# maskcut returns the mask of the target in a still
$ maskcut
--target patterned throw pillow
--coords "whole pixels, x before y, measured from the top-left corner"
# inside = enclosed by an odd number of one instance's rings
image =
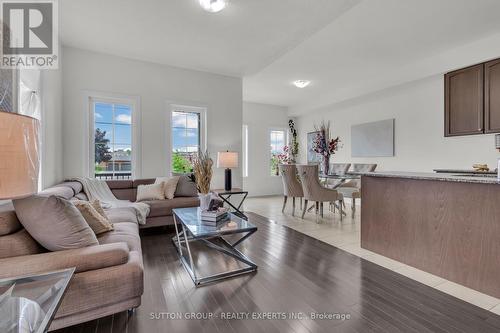
[[[170,177],[160,177],[156,178],[155,183],[155,184],[164,183],[164,188],[165,198],[168,199],[173,199],[177,186],[180,176],[174,176]]]
[[[91,203],[87,201],[74,200],[76,201],[72,201],[75,206],[80,212],[88,224],[94,232],[96,236],[97,235],[113,230],[113,225],[109,222],[108,218],[102,215],[95,207],[95,202],[96,200],[98,205],[99,203],[96,199]],[[104,213],[104,211],[101,212]]]
[[[137,196],[136,200],[137,202],[149,200],[164,200],[165,198],[164,183],[162,182],[158,184],[144,185],[139,185],[137,188]]]
[[[108,217],[103,208],[99,200],[96,199],[90,202],[91,204],[99,214],[105,218],[108,222],[110,222]]]

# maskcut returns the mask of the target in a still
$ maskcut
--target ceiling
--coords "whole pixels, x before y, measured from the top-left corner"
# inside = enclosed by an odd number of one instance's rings
[[[65,0],[59,2],[61,15],[60,34],[64,45],[146,61],[240,77],[255,72],[273,61],[339,16],[360,1],[358,0],[229,0],[227,8],[218,13],[208,13],[201,8],[196,0]]]
[[[336,101],[360,91],[369,82],[376,87],[377,79],[386,77],[411,66],[421,59],[438,55],[442,52],[489,35],[500,33],[500,0],[230,0],[226,10],[213,14],[204,12],[195,0],[65,0],[59,2],[61,14],[60,34],[64,45],[140,60],[227,75],[243,77],[243,92],[245,101],[287,106],[292,110],[305,109]],[[304,89],[297,89],[290,83],[298,79],[312,80],[311,85]]]
[[[365,0],[307,39],[259,72],[244,78],[244,99],[248,101],[287,106],[294,110],[289,114],[298,114],[321,106],[339,102],[360,93],[370,81],[374,85],[383,80],[387,80],[389,75],[396,75],[421,60],[482,37],[500,32],[500,0]],[[298,79],[305,79],[313,81],[307,88],[298,89],[290,83]]]

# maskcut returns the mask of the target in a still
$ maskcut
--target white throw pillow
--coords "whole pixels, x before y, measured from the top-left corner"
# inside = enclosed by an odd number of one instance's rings
[[[177,184],[180,178],[180,176],[174,176],[170,177],[160,177],[156,178],[155,183],[155,184],[164,183],[164,188],[165,198],[168,199],[173,199],[177,186]]]
[[[158,184],[144,185],[139,185],[137,188],[137,196],[136,200],[137,202],[141,201],[150,200],[161,200],[165,199],[164,184],[163,182]]]

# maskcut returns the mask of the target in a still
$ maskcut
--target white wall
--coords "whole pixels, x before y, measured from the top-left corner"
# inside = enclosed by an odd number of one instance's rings
[[[63,180],[63,161],[62,157],[63,151],[63,142],[62,125],[63,113],[62,100],[63,96],[62,85],[62,64],[60,61],[58,70],[41,70],[41,87],[42,119],[41,123],[42,129],[41,150],[42,148],[41,173],[41,189],[49,187]],[[59,56],[59,60],[63,56],[60,49]]]
[[[283,107],[263,104],[243,102],[243,124],[248,125],[248,177],[243,178],[243,186],[249,192],[249,196],[257,196],[277,194],[283,194],[281,177],[270,175],[270,139],[269,130],[273,128],[279,128],[288,131],[288,123],[287,108]]]
[[[86,127],[85,91],[95,91],[139,97],[141,110],[142,154],[142,177],[153,177],[170,174],[170,168],[168,161],[170,142],[167,101],[181,104],[207,107],[207,137],[208,149],[215,160],[217,151],[233,150],[241,153],[242,105],[242,83],[240,78],[236,78],[138,61],[71,48],[64,47],[63,67],[64,105],[63,131],[64,147],[64,177],[84,175],[85,169],[85,149],[88,131]],[[214,168],[213,187],[222,187],[224,174],[223,170]],[[235,186],[242,186],[241,170],[236,168],[233,172],[233,182]]]
[[[470,169],[474,163],[487,163],[493,170],[496,166],[496,160],[500,155],[494,148],[494,135],[482,135],[455,137],[444,137],[444,90],[443,75],[440,74],[421,80],[396,87],[374,94],[356,99],[337,105],[323,108],[313,113],[298,117],[298,128],[301,147],[306,147],[306,133],[314,130],[314,125],[319,123],[323,119],[332,121],[332,135],[339,135],[344,145],[337,154],[332,157],[331,162],[375,163],[379,165],[378,170],[425,171],[431,172],[435,168],[459,168]],[[351,158],[350,133],[351,125],[386,119],[395,118],[395,157],[361,158]],[[301,149],[301,161],[306,162],[306,151]]]

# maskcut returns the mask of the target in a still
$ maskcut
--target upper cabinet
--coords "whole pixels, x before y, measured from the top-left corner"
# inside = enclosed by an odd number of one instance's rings
[[[458,70],[445,74],[445,136],[454,136],[500,132],[500,59],[496,59],[491,61]]]
[[[451,136],[477,134],[484,133],[483,119],[484,109],[484,65],[481,64],[445,74],[445,136]]]
[[[485,133],[489,133],[500,132],[500,59],[491,61],[484,64],[485,85],[484,96],[484,111]]]

